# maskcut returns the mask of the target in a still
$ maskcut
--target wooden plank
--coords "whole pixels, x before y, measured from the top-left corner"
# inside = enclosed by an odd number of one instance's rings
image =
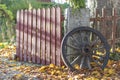
[[[99,14],[99,9],[96,9],[96,13],[95,14],[96,20],[94,21],[93,28],[96,29],[97,29],[99,19],[98,21],[98,19],[100,12]],[[101,20],[101,19],[100,18],[100,20]]]
[[[56,15],[55,12],[55,8],[53,6],[51,9],[51,63],[55,64],[56,62],[56,58],[55,54],[56,56],[55,47],[56,42],[55,39],[56,34],[55,27],[55,22],[56,24],[55,15]]]
[[[46,41],[45,37],[46,38],[45,34],[46,36],[45,31],[45,8],[42,8],[41,12],[42,10],[41,14],[42,12],[41,17],[41,56],[42,62],[40,63],[45,64],[45,55],[46,57],[45,53],[46,55],[45,49],[46,51],[45,44],[45,39]]]
[[[31,62],[32,61],[31,57],[33,56],[31,56],[32,46],[32,10],[28,10],[28,62]]]
[[[117,16],[116,18],[117,14],[116,16],[117,12],[115,11],[118,11],[114,8],[112,9],[113,11],[112,15],[114,16],[112,27],[112,43],[111,41],[112,45],[112,52],[115,52],[115,45],[116,41],[115,43],[116,37],[116,32],[117,26],[116,28],[117,24],[116,26],[117,22]]]
[[[31,54],[32,58],[32,62],[35,63],[36,61],[36,53],[37,49],[36,51],[37,47],[36,49],[37,44],[36,31],[36,9],[33,9],[33,17],[32,15],[33,19],[31,20],[33,20],[32,33],[32,56]]]
[[[61,11],[60,7],[57,7],[56,10],[56,59],[57,57],[56,62],[57,60],[56,65],[60,66],[61,64],[61,54],[60,56],[61,52],[60,54],[61,50],[60,52],[61,40]]]
[[[106,24],[106,20],[107,22],[106,17],[106,9],[104,7],[102,10],[102,17],[104,18],[103,21],[102,32],[103,30],[103,34],[106,38],[106,28],[107,30]]]
[[[24,29],[23,26],[24,22],[23,17],[24,17],[23,10],[21,10],[20,13],[20,59],[22,62],[23,58],[23,51],[24,47],[23,44],[23,40],[24,36],[23,38],[24,35],[24,31],[23,33]]]
[[[24,21],[24,27],[23,25],[24,29],[24,40],[23,40],[24,42],[23,47],[24,45],[23,56],[24,54],[23,58],[24,56],[24,61],[27,61],[27,47],[28,39],[27,41],[28,34],[27,36],[28,30],[27,17],[28,16],[27,11],[28,10],[24,10],[24,19],[23,17]]]
[[[50,8],[47,8],[46,11],[46,64],[50,64],[50,60],[51,62],[50,58],[51,54],[50,53],[50,33],[51,35],[50,30]]]
[[[41,29],[40,30],[41,21],[40,23],[41,19],[41,12],[39,8],[37,11],[37,55],[36,53],[37,59],[37,63],[40,63],[42,61],[40,60],[41,56],[40,57],[41,51],[40,53],[41,50],[41,41],[40,43],[41,35],[40,31]]]
[[[17,14],[17,19],[16,32],[16,53],[17,57],[20,57],[20,11],[18,9]]]

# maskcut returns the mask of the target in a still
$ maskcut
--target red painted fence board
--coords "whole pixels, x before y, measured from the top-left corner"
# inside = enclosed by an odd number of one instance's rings
[[[58,7],[54,7],[50,8],[47,8],[27,10],[19,10],[17,13],[17,18],[16,35],[16,39],[17,43],[16,48],[17,51],[16,52],[19,59],[20,57],[20,61],[26,61],[36,63],[43,64],[43,65],[52,63],[60,66],[62,61],[61,58],[60,48],[61,40],[61,28],[61,9]]]
[[[45,24],[45,9],[43,9],[45,8],[41,9],[41,14],[42,12],[41,17],[42,17],[41,20],[41,56],[42,62],[40,63],[45,64],[45,59],[46,55],[44,54],[46,54],[45,49],[46,51],[46,45],[45,44],[46,40],[46,36],[45,29],[46,29]]]
[[[55,14],[55,8],[53,8],[55,7],[51,8],[51,58],[52,56],[51,60],[53,64],[56,64],[56,53],[55,49],[56,45],[55,46],[56,42],[55,38],[56,36],[56,32],[55,28],[56,24],[56,20],[55,17],[56,19]]]
[[[61,62],[60,50],[61,40],[61,22],[60,24],[61,20],[61,11],[59,7],[57,7],[56,10],[56,19],[57,17],[56,22],[56,56],[57,60],[56,58],[57,63],[56,64],[60,66]]]
[[[50,9],[48,7],[46,10],[46,16],[45,14],[46,18],[45,20],[46,22],[46,64],[50,64],[50,60],[51,62],[50,57],[50,33],[51,35],[50,28]]]
[[[27,36],[28,38],[27,33],[28,35],[27,31],[28,31],[27,18],[28,14],[27,16],[27,10],[24,10],[24,19],[23,17],[24,21],[24,25],[23,23],[24,29],[24,35],[23,40],[24,38],[23,42],[24,50],[23,49],[23,54],[24,56],[23,55],[24,61],[27,61],[27,42],[28,44]]]
[[[16,43],[17,41],[16,46],[16,50],[17,56],[20,56],[20,11],[17,11],[17,21],[16,30],[16,34],[17,38],[16,36]]]
[[[27,58],[28,56],[28,62],[31,62],[31,56],[32,44],[32,11],[30,10],[28,10],[28,45],[27,43],[28,47],[28,53]]]
[[[39,57],[41,57],[40,53],[41,49],[41,30],[40,32],[41,28],[40,26],[41,24],[40,20],[41,22],[41,10],[39,8],[37,11],[37,55],[36,53],[37,59],[37,63],[40,63],[41,62],[41,58]]]
[[[32,23],[33,21],[32,28],[32,62],[35,63],[36,61],[36,52],[37,46],[36,48],[37,44],[36,38],[37,40],[36,36],[37,32],[36,31],[36,21],[37,23],[36,18],[36,11],[37,10],[33,9],[33,13],[32,18],[33,16],[33,20]]]
[[[23,10],[21,10],[20,15],[20,45],[19,43],[20,47],[20,59],[22,62],[23,58],[23,48],[24,50],[23,46],[24,48],[23,43],[23,37],[24,37],[23,33],[24,31],[23,26],[24,22],[23,17],[24,17]]]

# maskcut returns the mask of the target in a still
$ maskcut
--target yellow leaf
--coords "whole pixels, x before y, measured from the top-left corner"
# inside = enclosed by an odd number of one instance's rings
[[[94,62],[89,63],[93,66],[97,66],[98,65]]]
[[[112,75],[115,74],[115,70],[111,68],[112,69],[106,68],[104,70],[104,76],[106,76],[107,77]]]
[[[42,66],[39,70],[40,72],[44,72],[47,67],[48,66]]]
[[[66,66],[62,66],[62,69],[66,68],[64,67]]]
[[[98,78],[92,77],[88,77],[88,78],[83,79],[85,80],[100,80]]]
[[[67,80],[73,80],[73,78],[71,77]]]
[[[54,64],[50,64],[49,67],[51,68],[55,68],[55,65]]]
[[[7,66],[12,67],[16,66],[16,64],[15,64],[11,64]]]
[[[60,70],[58,70],[55,72],[59,75],[61,75],[62,74]]]
[[[101,77],[101,73],[100,75],[99,71],[92,71],[94,72],[90,73],[96,77]]]
[[[109,69],[108,72],[110,74],[115,74],[115,70],[113,69]]]
[[[116,48],[116,51],[119,52],[120,52],[120,48]]]
[[[74,80],[81,80],[83,76],[79,75],[75,75],[74,78]]]
[[[108,68],[106,68],[105,67],[104,72],[108,72]]]
[[[55,71],[51,71],[51,74],[54,75],[55,73]]]
[[[74,67],[76,69],[80,69],[80,66],[77,64],[75,64]]]
[[[62,75],[69,75],[65,72],[62,72]]]
[[[21,80],[22,78],[22,74],[17,74],[12,77],[16,80]]]
[[[111,65],[115,62],[113,60],[109,60],[107,65],[109,66],[113,66]]]

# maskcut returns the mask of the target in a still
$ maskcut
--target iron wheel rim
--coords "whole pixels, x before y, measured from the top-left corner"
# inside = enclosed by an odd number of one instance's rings
[[[104,69],[107,63],[109,58],[109,55],[110,51],[109,53],[110,48],[108,43],[107,42],[107,41],[102,34],[98,31],[92,28],[88,27],[80,27],[76,28],[69,32],[65,35],[62,41],[61,47],[62,55],[61,54],[63,61],[67,67],[68,67],[72,70],[75,70],[74,64],[72,64],[73,62],[70,62],[72,61],[71,59],[71,61],[67,59],[69,58],[67,58],[69,54],[68,54],[66,50],[69,46],[71,49],[71,47],[75,49],[76,53],[79,52],[78,54],[74,54],[73,52],[74,57],[75,55],[79,55],[74,59],[72,60],[74,61],[75,61],[76,58],[76,62],[78,58],[78,64],[80,67],[80,68],[84,66],[85,64],[81,66],[81,63],[87,63],[87,66],[90,70],[90,66],[92,69],[93,65],[91,65],[91,62],[93,62],[99,66],[101,68]],[[94,44],[94,40],[90,42],[83,42],[79,44],[80,43],[77,43],[77,41],[73,38],[74,40],[72,41],[77,44],[78,44],[77,48],[75,45],[74,48],[72,43],[72,45],[68,45],[68,40],[70,40],[71,36],[74,37],[75,33],[77,36],[77,32],[78,34],[79,32],[83,32],[90,33],[90,35],[95,35],[101,42],[103,46],[103,48],[105,51],[103,56],[99,55],[96,55],[95,48],[92,48],[95,46],[91,46],[93,41]],[[95,56],[97,56],[101,58],[103,58],[103,60],[101,60],[102,62],[100,63],[98,64],[97,63],[95,60],[93,60]],[[77,39],[78,36],[76,38],[78,41],[79,39]],[[89,35],[84,35],[87,36]],[[72,55],[71,53],[70,55]],[[90,39],[90,36],[89,37]],[[82,44],[84,45],[81,45]],[[98,47],[99,49],[99,46]],[[79,60],[80,59],[82,60]],[[89,59],[91,60],[88,60]],[[102,65],[100,65],[99,64],[100,64]]]

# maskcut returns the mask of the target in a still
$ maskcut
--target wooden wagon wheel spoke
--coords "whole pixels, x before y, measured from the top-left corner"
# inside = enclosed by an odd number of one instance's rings
[[[70,64],[72,65],[76,63],[80,58],[80,56],[77,56]]]
[[[89,32],[86,32],[86,40],[89,44],[90,42],[90,38],[91,32],[87,31]]]
[[[66,54],[66,57],[71,56],[77,56],[81,54],[77,52],[75,53]]]
[[[93,62],[95,62],[100,68],[101,66],[97,60],[94,60],[94,58],[92,58]]]
[[[79,42],[76,38],[75,40],[75,37],[71,35],[70,38],[71,39],[75,42],[73,43],[79,44]]]
[[[78,36],[80,40],[79,40],[82,44],[83,42],[81,36],[82,38],[81,33],[81,31],[79,31],[78,34]]]
[[[89,69],[91,69],[92,68],[90,64],[90,59],[91,58],[87,57],[87,64]]]
[[[81,69],[83,65],[85,60],[85,59],[84,55],[81,59],[80,67]]]
[[[85,42],[84,38],[85,40],[85,33],[81,33],[82,44],[83,43]]]
[[[87,33],[83,32],[83,34],[80,30],[78,33],[79,42],[82,44],[83,43],[89,43],[90,41],[90,32]]]
[[[62,58],[67,67],[68,67],[73,70],[74,69],[75,71],[74,65],[72,65],[76,63],[81,66],[79,67],[82,68],[83,68],[83,67],[91,69],[93,67],[95,67],[91,65],[91,62],[93,62],[103,69],[106,65],[108,61],[109,57],[109,55],[110,51],[109,53],[110,48],[106,40],[102,34],[96,30],[93,29],[89,27],[80,27],[76,28],[71,31],[65,35],[62,41],[61,48],[62,46]],[[68,57],[69,55],[69,59]]]
[[[91,46],[92,46],[96,45],[99,40],[99,38],[95,39],[95,40],[91,42]]]
[[[66,44],[66,46],[71,48],[74,49],[79,50],[81,49],[75,46],[70,44]]]

